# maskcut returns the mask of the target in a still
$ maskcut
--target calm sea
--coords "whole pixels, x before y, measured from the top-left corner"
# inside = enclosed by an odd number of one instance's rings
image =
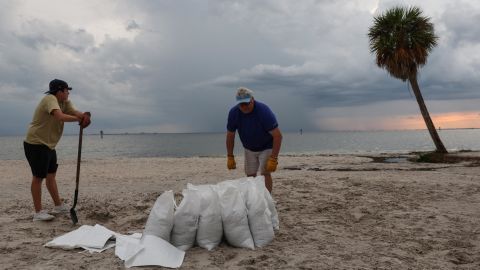
[[[82,158],[127,157],[180,157],[203,156],[221,156],[226,154],[224,133],[193,133],[189,134],[139,134],[117,135],[104,135],[102,140],[99,135],[84,135],[83,141]],[[415,130],[413,131],[359,131],[323,132],[285,133],[281,151],[282,154],[299,154],[306,153],[310,154],[327,153],[370,153],[424,151],[434,150],[434,146],[426,130]],[[448,150],[480,150],[480,129],[459,129],[457,130],[442,130],[438,132]],[[23,148],[23,136],[0,136],[0,159],[24,159]],[[71,159],[76,159],[78,144],[78,135],[64,135],[57,148],[58,158]],[[243,154],[241,145],[237,135],[236,148],[236,154]]]

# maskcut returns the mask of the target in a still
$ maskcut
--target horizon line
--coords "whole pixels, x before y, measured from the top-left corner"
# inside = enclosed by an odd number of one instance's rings
[[[164,134],[204,134],[223,133],[227,131],[193,131],[191,132],[115,132],[103,133],[103,135],[141,135]],[[359,130],[361,129],[355,130],[356,129],[348,130],[303,130],[302,128],[302,133],[329,132],[374,132],[397,131],[428,131],[427,127],[420,129],[381,129]],[[475,127],[470,127],[468,128],[437,128],[437,131],[448,130],[471,130],[480,129]],[[0,136],[23,136],[26,134],[0,134]],[[294,131],[295,130],[288,130],[282,133],[300,133],[300,129]],[[84,133],[84,135],[100,135],[100,132],[92,132],[90,133]],[[63,135],[69,136],[73,135],[77,135],[79,133],[64,133]]]
[[[191,132],[123,132],[103,133],[103,135],[142,135],[163,134],[204,134],[223,133],[227,131],[193,131]],[[328,132],[362,132],[399,131],[418,131],[429,130],[426,128],[423,129],[382,129],[360,130],[302,130],[303,133]],[[469,128],[443,128],[437,129],[437,131],[448,130],[463,130],[480,129],[480,128],[471,127]],[[283,131],[283,133],[299,133],[300,129],[295,131],[291,130]],[[88,133],[85,135],[100,135],[100,132],[96,133]],[[75,133],[71,134],[69,133],[63,135],[76,135]]]

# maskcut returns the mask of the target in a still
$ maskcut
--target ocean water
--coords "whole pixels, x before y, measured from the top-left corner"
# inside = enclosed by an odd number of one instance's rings
[[[83,136],[82,158],[135,157],[181,157],[204,156],[226,156],[225,143],[225,133],[183,133],[181,134],[142,134],[104,135],[103,139],[97,134],[89,134]],[[340,153],[350,154],[395,152],[406,153],[413,151],[429,151],[435,149],[427,130],[414,130],[412,131],[351,131],[325,132],[283,133],[283,140],[281,154],[307,154]],[[480,150],[480,129],[458,129],[456,130],[442,130],[438,132],[448,150]],[[24,159],[23,146],[23,136],[0,136],[0,160],[17,159]],[[57,153],[60,159],[76,159],[78,147],[78,135],[64,135],[57,147]],[[243,155],[243,149],[237,135],[235,146],[236,155]]]

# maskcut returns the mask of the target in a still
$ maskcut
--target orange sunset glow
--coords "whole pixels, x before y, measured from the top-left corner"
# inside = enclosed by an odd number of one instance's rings
[[[432,120],[436,128],[448,129],[459,128],[480,128],[480,112],[450,112],[452,113],[436,114],[431,114]],[[420,114],[415,116],[410,116],[399,119],[400,121],[395,124],[397,128],[404,129],[426,129],[425,123],[423,119]],[[393,128],[392,126],[387,129]]]
[[[369,116],[331,117],[322,119],[323,128],[331,130],[403,130],[426,129],[425,122],[420,114],[413,115],[385,116],[367,117]],[[446,129],[465,128],[480,128],[480,112],[470,111],[472,112],[454,112],[439,114],[431,114],[432,119],[436,128]]]

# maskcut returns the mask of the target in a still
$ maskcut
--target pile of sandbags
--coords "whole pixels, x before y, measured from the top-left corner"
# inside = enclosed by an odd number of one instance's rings
[[[204,185],[196,186],[189,183],[182,193],[183,198],[180,204],[176,206],[173,191],[166,191],[158,197],[151,211],[145,226],[144,235],[155,235],[169,242],[181,250],[186,250],[195,245],[210,250],[218,246],[224,234],[228,243],[233,246],[254,249],[254,247],[262,247],[270,243],[274,237],[274,231],[279,229],[278,215],[272,198],[265,186],[263,176],[224,181],[215,185]]]

